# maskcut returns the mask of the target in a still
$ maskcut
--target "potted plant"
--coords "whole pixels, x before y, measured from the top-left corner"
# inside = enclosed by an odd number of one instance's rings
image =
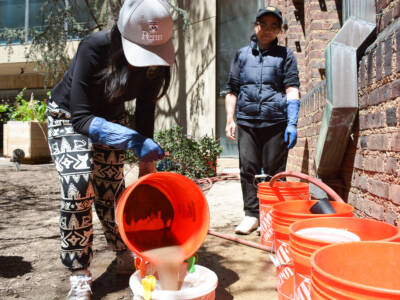
[[[11,157],[14,150],[16,149],[20,149],[24,151],[24,162],[43,162],[50,161],[50,153],[47,141],[47,127],[46,106],[46,102],[44,101],[35,100],[32,93],[29,101],[24,99],[24,93],[26,89],[24,88],[16,97],[14,104],[4,104],[0,105],[0,111],[7,112],[8,121],[3,126],[3,155],[6,157]]]

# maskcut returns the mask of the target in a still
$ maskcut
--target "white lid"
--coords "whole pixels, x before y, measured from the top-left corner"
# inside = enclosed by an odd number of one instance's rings
[[[360,241],[360,237],[354,233],[347,230],[348,229],[343,229],[327,227],[310,227],[312,228],[307,228],[296,231],[296,235],[297,234],[303,237],[308,238],[314,239],[326,242],[335,243],[345,242]]]

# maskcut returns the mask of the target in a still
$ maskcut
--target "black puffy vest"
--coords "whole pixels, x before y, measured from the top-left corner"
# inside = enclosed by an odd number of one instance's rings
[[[288,54],[288,48],[277,45],[277,41],[275,41],[272,47],[261,52],[258,49],[255,39],[253,38],[249,46],[240,49],[239,59],[240,63],[240,91],[238,95],[237,110],[237,119],[266,120],[273,123],[277,123],[286,120],[286,95],[284,83],[285,74],[284,69],[285,62]]]

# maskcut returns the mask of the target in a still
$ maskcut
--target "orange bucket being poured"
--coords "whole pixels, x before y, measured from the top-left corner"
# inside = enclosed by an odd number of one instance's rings
[[[122,239],[129,249],[147,261],[158,264],[146,254],[149,250],[173,246],[181,246],[185,260],[190,257],[200,248],[208,233],[210,217],[208,203],[201,189],[190,179],[180,174],[168,172],[150,173],[142,177],[126,188],[118,200],[116,207],[116,218]]]

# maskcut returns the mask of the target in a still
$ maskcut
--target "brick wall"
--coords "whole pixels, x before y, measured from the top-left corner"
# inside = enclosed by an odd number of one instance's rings
[[[342,170],[342,175],[346,189],[346,200],[356,208],[359,215],[381,220],[400,226],[400,89],[400,0],[383,0],[377,2],[377,37],[374,43],[369,46],[361,59],[359,69],[359,115],[353,131],[354,143],[349,144],[345,157]]]
[[[290,151],[287,166],[287,170],[297,171],[314,176],[316,175],[314,169],[314,163],[315,149],[318,137],[326,101],[326,86],[325,81],[322,81],[301,99],[302,102],[299,113],[298,128],[298,140],[295,148]]]
[[[400,0],[382,0],[376,2],[377,16],[377,37],[360,57],[358,72],[359,88],[359,113],[353,128],[352,132],[341,168],[340,177],[328,184],[340,194],[344,200],[356,207],[356,215],[385,221],[400,226],[400,53]],[[307,87],[313,86],[302,99],[298,127],[298,142],[296,146],[290,153],[287,169],[315,175],[313,166],[316,144],[321,124],[323,110],[325,105],[325,87],[324,82],[314,83],[311,70],[307,78]],[[311,24],[314,28],[320,23],[325,25],[324,13],[311,13],[312,8],[319,1],[306,1],[305,18],[309,15],[315,15],[308,30],[312,31]],[[311,65],[314,39],[307,39],[307,46],[306,65]],[[319,66],[315,59],[313,65]],[[329,5],[329,1],[324,1]]]
[[[302,97],[321,81],[325,78],[325,65],[324,50],[329,42],[335,35],[340,28],[341,16],[341,1],[329,0],[322,1],[314,0],[274,0],[265,2],[281,9],[285,20],[287,24],[287,29],[283,31],[279,38],[280,44],[287,46],[295,53],[298,63],[301,84],[300,89]]]

